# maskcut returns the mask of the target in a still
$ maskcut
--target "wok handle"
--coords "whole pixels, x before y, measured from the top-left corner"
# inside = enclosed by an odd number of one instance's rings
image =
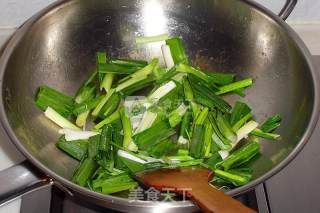
[[[286,0],[286,2],[284,6],[281,10],[279,14],[280,17],[284,20],[286,20],[292,12],[294,9],[296,5],[298,0]]]
[[[17,165],[11,167],[0,172],[0,185],[1,183],[0,192],[0,206],[1,206],[23,195],[45,187],[49,186],[53,183],[51,179],[46,176],[42,174],[28,161],[25,161]]]

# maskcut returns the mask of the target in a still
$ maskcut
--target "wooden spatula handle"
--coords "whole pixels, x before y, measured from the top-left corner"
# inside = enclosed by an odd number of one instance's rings
[[[240,202],[225,194],[211,187],[205,186],[201,187],[198,187],[189,192],[190,197],[204,212],[209,213],[254,213],[255,211],[245,206]]]

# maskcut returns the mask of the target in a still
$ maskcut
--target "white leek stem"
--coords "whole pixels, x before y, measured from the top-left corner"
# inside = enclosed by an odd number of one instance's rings
[[[176,85],[174,81],[169,81],[169,82],[160,87],[156,90],[148,97],[151,102],[155,103],[159,101],[160,99],[166,95],[176,87]]]
[[[161,47],[163,57],[167,68],[170,69],[174,67],[174,61],[172,57],[171,51],[169,46],[165,44],[164,43]]]
[[[48,107],[44,113],[46,117],[50,119],[52,121],[59,126],[63,128],[79,130],[81,129],[79,128],[64,117],[50,107]]]

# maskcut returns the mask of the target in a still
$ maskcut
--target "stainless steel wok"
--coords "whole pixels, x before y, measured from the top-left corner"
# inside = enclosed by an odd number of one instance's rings
[[[58,150],[55,145],[58,137],[57,127],[45,118],[42,112],[35,107],[33,98],[36,90],[40,85],[46,84],[72,95],[95,66],[95,53],[99,50],[106,50],[111,56],[149,58],[159,53],[155,46],[150,45],[139,51],[134,44],[135,35],[154,35],[168,32],[171,35],[182,36],[191,59],[195,63],[207,64],[206,70],[237,73],[241,77],[252,76],[255,80],[255,86],[247,91],[246,101],[252,106],[259,122],[269,116],[278,113],[283,116],[283,122],[279,132],[283,136],[283,140],[279,142],[262,141],[262,154],[252,166],[254,170],[254,178],[249,184],[227,192],[230,196],[245,192],[275,174],[288,164],[299,152],[308,140],[316,124],[319,108],[319,87],[316,73],[311,64],[310,53],[295,32],[284,22],[296,4],[296,0],[288,0],[279,17],[260,5],[248,0],[71,0],[57,2],[34,16],[19,28],[7,44],[0,59],[1,86],[0,113],[2,124],[14,144],[27,157],[28,161],[0,173],[0,199],[2,203],[11,199],[18,195],[47,184],[54,184],[76,198],[90,200],[96,204],[123,211],[138,212],[158,211],[183,212],[196,211],[197,207],[190,202],[161,203],[142,201],[129,201],[125,195],[102,195],[73,184],[70,180],[77,162]],[[231,103],[235,97],[229,97]]]

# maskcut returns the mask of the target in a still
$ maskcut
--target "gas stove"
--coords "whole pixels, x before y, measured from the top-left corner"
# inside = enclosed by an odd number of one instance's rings
[[[317,200],[320,193],[320,186],[318,182],[320,179],[320,170],[317,169],[320,162],[320,124],[318,124],[309,142],[298,156],[284,169],[279,173],[264,183],[259,185],[253,190],[241,195],[234,197],[249,207],[263,213],[301,212],[316,213],[320,212],[320,202]],[[118,212],[104,208],[88,203],[84,203],[69,197],[57,188],[53,186],[39,190],[39,191],[23,196],[21,206],[21,213],[79,213],[89,213]],[[313,56],[315,67],[320,71],[320,56]]]

